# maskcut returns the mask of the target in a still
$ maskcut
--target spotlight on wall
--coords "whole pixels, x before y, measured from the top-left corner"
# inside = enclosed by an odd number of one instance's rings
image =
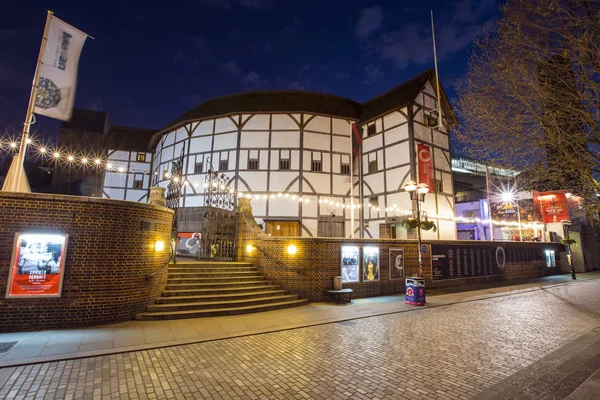
[[[297,247],[294,245],[289,245],[287,249],[288,254],[291,255],[295,255],[297,252]]]
[[[162,241],[158,240],[160,241],[156,241],[154,246],[155,250],[155,251],[159,252],[164,250],[165,245],[164,241]]]
[[[251,254],[254,250],[255,248],[256,247],[250,244],[248,246],[247,244],[246,250],[248,254]]]

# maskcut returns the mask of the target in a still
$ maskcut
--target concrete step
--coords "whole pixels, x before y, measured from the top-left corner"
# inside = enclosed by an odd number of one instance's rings
[[[155,304],[173,304],[178,303],[199,302],[226,301],[233,300],[250,299],[258,297],[284,295],[289,293],[285,290],[269,290],[255,291],[241,292],[239,290],[230,293],[191,295],[185,295],[167,296],[156,299]]]
[[[242,288],[250,286],[263,285],[270,285],[272,282],[268,280],[249,280],[245,281],[240,281],[236,282],[228,281],[224,281],[216,282],[212,281],[180,283],[167,283],[165,289],[170,291],[174,290],[191,289],[231,288]]]
[[[240,282],[265,279],[262,275],[253,274],[251,275],[243,275],[235,277],[222,276],[210,277],[203,277],[195,278],[191,277],[185,278],[175,278],[167,277],[167,284],[188,283],[199,283],[214,282],[216,283],[229,281],[236,282]]]
[[[233,315],[267,311],[286,308],[295,307],[307,304],[309,300],[303,299],[296,300],[286,301],[281,302],[255,305],[226,308],[220,308],[200,310],[175,311],[169,312],[147,312],[139,314],[134,318],[137,320],[160,320],[175,319],[192,318],[218,316]]]
[[[199,267],[192,267],[170,266],[168,268],[168,272],[178,273],[211,272],[226,272],[231,271],[235,272],[240,271],[253,271],[258,272],[259,270],[258,268],[250,266],[230,267],[221,267],[217,268],[213,267],[207,267],[203,266]]]
[[[234,308],[241,306],[248,306],[282,302],[295,300],[299,299],[297,295],[289,294],[285,295],[253,297],[248,299],[243,299],[220,301],[208,301],[166,304],[156,304],[148,306],[147,312],[156,312],[179,311],[194,310]]]
[[[234,278],[250,276],[262,276],[256,271],[228,271],[210,272],[206,271],[200,272],[176,272],[168,271],[168,279],[199,278]]]
[[[207,261],[198,261],[193,260],[189,261],[179,261],[176,263],[170,263],[168,268],[175,267],[184,267],[188,268],[193,267],[207,267],[216,269],[226,267],[253,267],[253,263],[243,262],[230,262],[232,261],[227,262]]]
[[[236,293],[250,293],[258,291],[272,290],[276,290],[281,287],[277,285],[258,284],[251,286],[225,287],[213,288],[190,289],[174,290],[166,290],[161,294],[165,297],[193,296],[196,295],[212,295]]]

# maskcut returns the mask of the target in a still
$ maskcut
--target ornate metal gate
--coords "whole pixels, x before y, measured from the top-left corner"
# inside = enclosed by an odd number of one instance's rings
[[[204,187],[204,204],[201,221],[202,231],[200,258],[205,258],[227,260],[235,260],[236,256],[236,246],[237,220],[235,211],[236,207],[236,197],[233,191],[230,187],[226,176],[215,171],[209,170],[206,175]]]

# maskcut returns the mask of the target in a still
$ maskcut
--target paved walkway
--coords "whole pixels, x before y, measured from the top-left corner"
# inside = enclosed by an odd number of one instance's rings
[[[463,293],[432,292],[423,308],[406,305],[401,295],[355,300],[350,304],[315,303],[305,307],[241,316],[154,322],[132,322],[82,329],[0,334],[0,342],[19,342],[10,350],[0,356],[0,398],[25,396],[57,398],[198,398],[199,392],[203,398],[441,398],[467,398],[491,390],[507,378],[600,325],[600,273],[586,273],[575,282],[567,275],[543,278],[521,285],[483,288]],[[600,343],[592,334],[590,346]],[[41,362],[72,359],[57,363]]]

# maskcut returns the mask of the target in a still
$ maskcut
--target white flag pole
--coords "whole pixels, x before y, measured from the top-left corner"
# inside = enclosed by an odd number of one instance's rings
[[[27,179],[23,171],[23,167],[29,134],[33,118],[33,112],[37,93],[40,70],[43,55],[46,47],[47,37],[51,19],[54,13],[50,10],[48,10],[47,17],[42,40],[34,74],[29,102],[26,115],[18,156],[18,163],[14,168],[14,162],[11,166],[11,169],[7,175],[7,182],[10,187],[4,188],[2,189],[17,192],[25,191],[30,192],[29,186],[27,183],[26,188],[21,187],[21,181],[24,175],[25,180]],[[12,182],[9,180],[12,171]]]
[[[353,168],[353,159],[354,155],[353,148],[353,141],[354,129],[351,123],[350,148],[350,186],[351,184],[350,193],[350,203],[351,225],[351,229],[350,238],[354,238],[355,222],[355,210],[354,206],[353,185],[353,179],[354,175]]]
[[[441,102],[440,91],[439,75],[438,71],[437,54],[436,49],[435,34],[434,25],[433,12],[431,9],[431,15],[432,35],[433,43],[434,61],[436,78],[437,94],[437,110],[438,115],[437,122],[437,130],[439,131],[441,126],[442,120]]]

